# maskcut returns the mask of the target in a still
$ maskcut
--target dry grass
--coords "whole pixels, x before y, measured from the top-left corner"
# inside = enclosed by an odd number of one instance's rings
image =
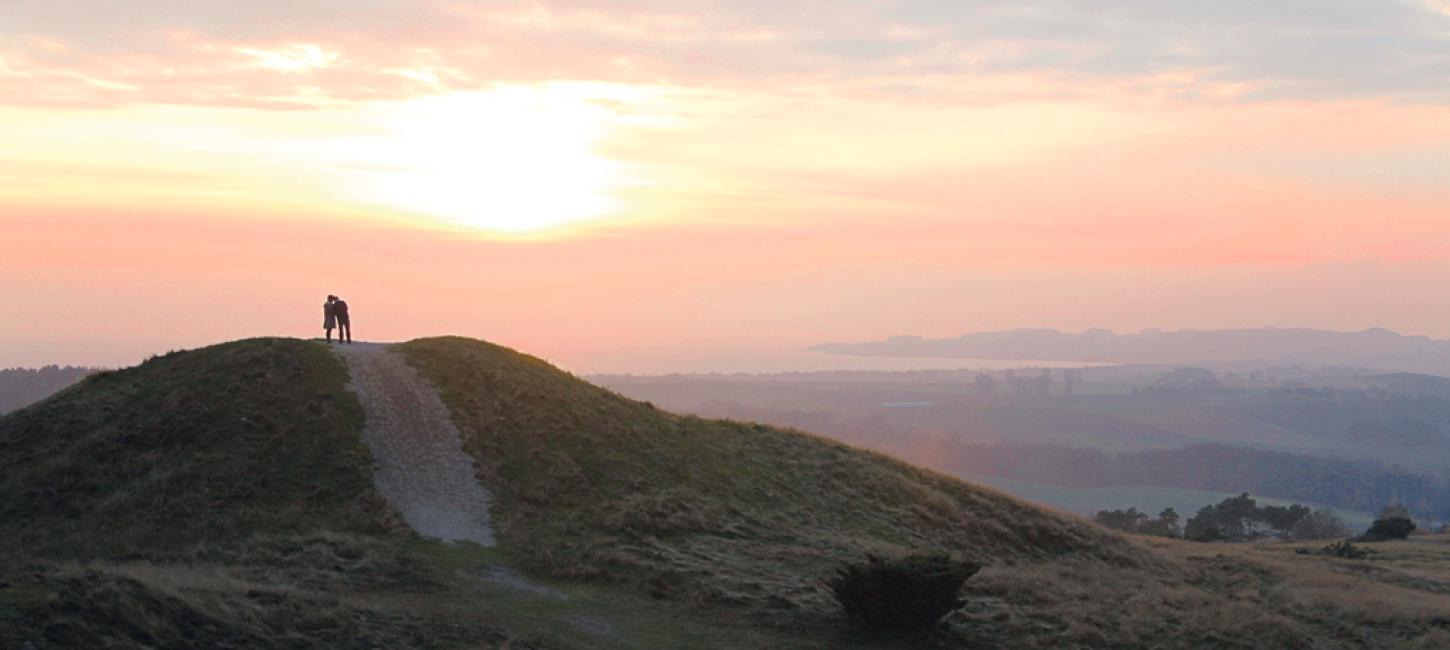
[[[831,624],[834,606],[820,585],[823,573],[863,552],[946,551],[991,565],[967,584],[968,605],[951,617],[951,631],[940,643],[1013,648],[1102,647],[1231,647],[1258,648],[1385,647],[1403,643],[1432,643],[1439,630],[1435,611],[1448,611],[1435,577],[1450,559],[1418,547],[1376,556],[1376,572],[1364,573],[1331,558],[1297,556],[1286,550],[1121,537],[1083,527],[1079,520],[1034,508],[1000,494],[805,434],[756,425],[671,416],[576,380],[538,360],[477,341],[429,338],[402,346],[412,363],[439,388],[485,471],[482,477],[495,492],[506,550],[552,575],[610,581],[707,611],[738,610],[761,622],[808,632]]]
[[[859,560],[864,553],[946,552],[978,562],[1080,555],[1124,567],[1140,564],[1131,547],[1115,536],[1078,520],[1052,515],[1003,495],[871,453],[798,432],[745,423],[673,416],[582,382],[534,358],[482,342],[459,339],[425,339],[400,346],[411,362],[438,388],[465,436],[465,447],[484,467],[481,478],[496,496],[493,510],[503,544],[516,556],[551,575],[630,583],[661,597],[745,608],[774,622],[835,615],[824,581],[842,563]]]
[[[1208,545],[1156,538],[1127,538],[964,482],[799,432],[672,415],[585,384],[533,358],[477,341],[433,338],[401,346],[412,362],[439,387],[491,489],[503,550],[444,546],[407,535],[371,491],[366,453],[355,439],[361,411],[342,388],[343,370],[320,346],[288,341],[251,341],[163,357],[135,369],[102,375],[39,406],[0,422],[0,646],[105,647],[869,648],[1436,648],[1450,635],[1450,536],[1428,536],[1378,544],[1367,561],[1295,554],[1295,545]],[[966,604],[938,635],[901,644],[846,635],[824,581],[837,566],[868,553],[945,552],[987,564],[965,587]],[[533,572],[544,596],[491,582],[485,572],[514,561]],[[26,558],[25,540],[37,541],[43,559]]]

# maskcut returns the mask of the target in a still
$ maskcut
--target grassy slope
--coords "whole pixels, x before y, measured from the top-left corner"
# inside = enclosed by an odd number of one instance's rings
[[[245,341],[162,357],[140,367],[100,376],[0,423],[0,647],[206,647],[811,648],[890,648],[911,646],[845,636],[819,583],[835,564],[868,550],[943,549],[994,563],[967,584],[966,601],[937,643],[957,647],[1410,647],[1443,639],[1444,613],[1450,609],[1450,543],[1423,539],[1361,565],[1267,549],[1128,539],[908,465],[797,433],[737,423],[678,418],[578,382],[532,358],[476,341],[434,338],[402,347],[443,390],[494,493],[504,549],[442,545],[403,532],[371,490],[366,452],[356,440],[361,416],[340,364],[318,344],[283,340]],[[535,577],[519,581],[508,565],[519,560]]]
[[[343,390],[347,374],[322,347],[295,340],[255,339],[157,358],[135,368],[98,374],[48,400],[0,420],[0,539],[38,554],[109,555],[163,552],[177,546],[265,534],[326,530],[379,533],[386,529],[385,510],[374,495],[369,474],[370,458],[356,436],[364,416],[355,400]]]
[[[496,617],[437,616],[426,593],[445,599],[445,587],[429,565],[428,548],[396,525],[396,516],[372,489],[370,454],[358,439],[363,410],[345,388],[346,370],[322,345],[294,340],[255,339],[162,356],[134,368],[99,374],[30,408],[0,418],[0,647],[274,647],[399,647],[435,645],[492,647],[508,640]],[[402,604],[380,607],[371,603],[391,594]],[[536,646],[515,640],[514,648]]]
[[[1408,606],[1385,608],[1344,599],[1335,589],[1295,593],[1308,576],[1323,577],[1321,558],[1263,554],[1256,549],[1180,543],[1153,553],[1143,547],[1158,540],[1132,542],[968,484],[805,434],[749,424],[673,416],[576,380],[533,357],[477,341],[445,338],[414,341],[400,347],[414,365],[439,388],[481,466],[481,477],[496,495],[493,510],[506,553],[548,575],[591,578],[687,605],[725,619],[737,615],[818,641],[834,610],[820,585],[833,566],[867,551],[944,550],[993,564],[967,584],[967,605],[949,618],[950,630],[941,643],[979,647],[1379,647],[1394,639],[1430,639],[1433,609],[1448,602],[1441,593],[1376,582],[1357,586]],[[1355,578],[1327,577],[1341,589],[1356,589]],[[1356,629],[1340,626],[1342,620],[1372,622]]]
[[[495,496],[494,514],[505,542],[534,565],[553,574],[645,583],[663,596],[676,592],[701,600],[823,612],[832,609],[821,582],[838,562],[857,559],[866,551],[936,550],[986,562],[1071,555],[1130,566],[1138,564],[1131,546],[1080,521],[1050,515],[1008,497],[874,454],[805,434],[752,424],[674,416],[577,380],[532,357],[490,344],[462,339],[425,339],[402,345],[405,355],[438,387],[467,438],[465,448],[483,464],[483,479]]]

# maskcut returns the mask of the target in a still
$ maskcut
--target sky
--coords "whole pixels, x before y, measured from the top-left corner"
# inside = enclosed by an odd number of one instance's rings
[[[441,334],[469,335],[520,348],[582,373],[778,369],[816,363],[798,352],[813,343],[1027,327],[1159,329],[1279,326],[1356,330],[1374,327],[1450,339],[1450,0],[979,1],[953,0],[663,2],[654,0],[538,2],[254,0],[243,4],[181,0],[6,0],[0,10],[0,368],[54,363],[129,365],[150,354],[250,336],[320,336],[322,298],[332,292],[349,300],[359,338],[386,341]]]

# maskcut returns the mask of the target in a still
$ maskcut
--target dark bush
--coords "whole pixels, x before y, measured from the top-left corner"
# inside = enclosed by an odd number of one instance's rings
[[[1382,541],[1400,539],[1405,539],[1417,527],[1409,518],[1401,516],[1392,516],[1386,518],[1376,519],[1370,528],[1361,538],[1365,541]]]
[[[879,633],[912,631],[930,627],[948,613],[963,605],[958,593],[963,583],[982,568],[980,564],[958,561],[944,555],[913,555],[898,559],[888,559],[868,554],[867,561],[842,568],[829,584],[849,620],[866,631]]]
[[[1376,551],[1359,547],[1355,547],[1351,541],[1347,540],[1343,540],[1338,542],[1327,545],[1320,549],[1317,554],[1349,559],[1364,559]]]

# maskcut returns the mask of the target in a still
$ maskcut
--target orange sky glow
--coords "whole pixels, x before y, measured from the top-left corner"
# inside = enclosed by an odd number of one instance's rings
[[[120,4],[15,0],[0,13],[0,365],[130,364],[151,353],[255,335],[319,336],[323,295],[348,298],[360,337],[377,341],[456,333],[516,346],[581,372],[780,369],[766,359],[827,341],[1026,327],[1143,329],[1285,326],[1395,330],[1450,339],[1450,15],[1443,2],[1367,1],[1362,8],[1271,1],[1228,10],[1106,1],[1091,10],[1030,3],[703,3],[688,10],[667,2],[258,2],[227,8],[168,0]]]

